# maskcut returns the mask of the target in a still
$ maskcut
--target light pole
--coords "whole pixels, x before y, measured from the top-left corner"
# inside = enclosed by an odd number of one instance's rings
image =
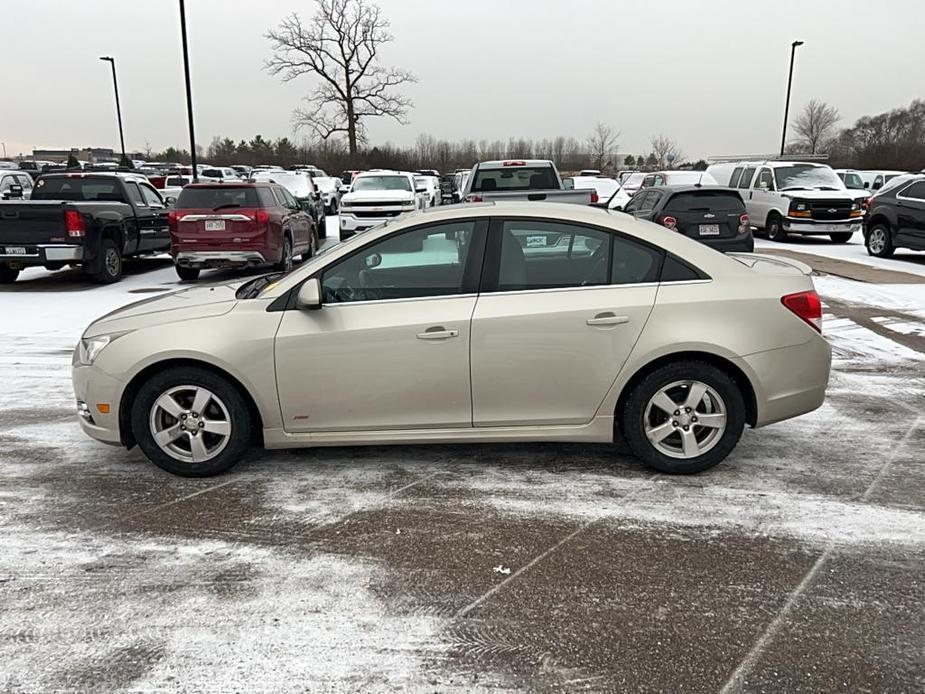
[[[114,87],[116,104],[120,138],[121,152],[121,158],[120,165],[124,166],[127,160],[125,149],[123,129],[120,103],[115,64],[115,59],[108,56],[104,56],[99,59],[107,62],[111,65]]]
[[[791,55],[789,72],[788,83],[782,134],[780,152],[781,158],[784,154],[787,129],[793,72],[796,48],[804,43],[803,41],[793,41],[791,45]]]
[[[185,8],[184,0],[179,0],[179,4],[184,67],[186,91],[190,145],[190,149],[192,173],[193,182],[197,182],[198,178],[193,113],[187,39]]]

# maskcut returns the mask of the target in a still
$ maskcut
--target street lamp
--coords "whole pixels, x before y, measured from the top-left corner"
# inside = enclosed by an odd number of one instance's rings
[[[192,175],[193,182],[197,182],[198,178],[193,113],[187,39],[185,8],[184,0],[179,0],[180,19],[185,79],[187,102],[188,120],[190,140],[190,148]]]
[[[780,151],[780,156],[783,157],[785,149],[785,145],[787,129],[793,72],[794,65],[795,53],[797,47],[803,45],[804,41],[793,41],[791,45],[791,55],[788,82],[787,92],[783,125],[783,128]]]
[[[99,59],[110,63],[112,71],[118,120],[120,138],[121,154],[122,155],[120,165],[125,165],[127,159],[125,149],[123,129],[120,103],[115,64],[115,59],[108,56],[104,56]]]

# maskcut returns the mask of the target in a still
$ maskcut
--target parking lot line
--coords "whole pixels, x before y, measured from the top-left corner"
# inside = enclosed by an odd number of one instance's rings
[[[521,576],[538,563],[553,553],[568,542],[592,526],[606,519],[606,515],[586,523],[541,553],[470,603],[459,610],[454,615],[455,620],[466,616],[506,586]],[[640,493],[647,485],[644,484],[622,497],[621,501],[629,501]],[[646,480],[647,484],[655,480],[659,476],[657,472]]]
[[[780,610],[733,672],[720,691],[720,694],[731,694],[742,691],[742,687],[748,674],[752,671],[767,646],[776,635],[796,603],[812,583],[822,567],[835,551],[835,542],[830,542],[788,597]],[[919,416],[893,449],[871,483],[860,497],[860,501],[867,501],[886,471],[899,456],[913,435],[918,429],[923,417]]]

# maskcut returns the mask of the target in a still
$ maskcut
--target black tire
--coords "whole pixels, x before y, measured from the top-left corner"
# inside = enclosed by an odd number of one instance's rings
[[[131,422],[133,434],[140,447],[151,462],[170,473],[185,477],[208,477],[223,473],[238,463],[250,445],[253,423],[246,401],[235,386],[218,374],[204,369],[193,367],[175,367],[156,374],[142,385],[131,406]],[[156,401],[170,389],[185,385],[205,387],[221,399],[228,412],[231,430],[224,448],[215,457],[203,462],[196,463],[179,460],[166,453],[155,441],[150,424],[151,411]]]
[[[15,282],[20,272],[19,270],[15,270],[6,265],[0,265],[0,284],[11,284]]]
[[[184,281],[194,281],[198,279],[200,274],[201,269],[194,267],[186,267],[177,265],[175,266],[176,272],[179,278]]]
[[[302,262],[307,261],[312,258],[317,249],[318,243],[314,230],[310,234],[310,243],[309,248],[305,253],[301,254],[300,258]]]
[[[100,244],[98,258],[96,259],[92,276],[95,281],[102,284],[107,284],[114,283],[122,279],[123,271],[123,261],[121,252],[113,239],[103,239]]]
[[[888,258],[893,256],[895,249],[892,240],[891,230],[886,224],[879,222],[868,229],[865,239],[865,245],[869,255],[882,258]]]
[[[317,226],[317,235],[319,239],[323,239],[327,237],[326,222],[326,216],[323,211],[320,222]]]
[[[848,243],[852,237],[853,232],[840,232],[828,234],[832,242],[841,244]]]
[[[293,254],[292,249],[292,242],[288,234],[284,238],[282,253],[280,261],[274,265],[274,269],[283,272],[289,272],[292,268],[292,258]]]
[[[788,233],[783,229],[782,220],[779,214],[775,213],[771,213],[768,217],[765,229],[767,236],[770,240],[777,242],[786,242],[788,238]]]
[[[647,466],[660,472],[671,474],[689,474],[704,471],[720,463],[733,450],[742,434],[746,417],[744,398],[737,384],[727,373],[708,363],[699,361],[682,361],[667,364],[657,368],[645,376],[635,385],[625,401],[619,416],[620,430],[633,453]],[[726,426],[716,443],[703,454],[689,458],[676,458],[665,454],[649,441],[645,431],[646,410],[651,399],[662,389],[676,382],[686,380],[698,381],[714,389],[726,405]],[[707,428],[699,427],[702,436]]]

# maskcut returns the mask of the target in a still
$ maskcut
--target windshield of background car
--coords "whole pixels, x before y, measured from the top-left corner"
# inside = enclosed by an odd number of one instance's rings
[[[260,207],[256,189],[252,187],[238,187],[227,184],[219,186],[200,188],[187,187],[182,190],[175,205],[176,208],[195,209],[213,209],[223,206],[237,206],[247,208],[253,208]]]
[[[859,175],[855,173],[844,173],[843,176],[844,176],[843,180],[845,185],[848,189],[864,189],[864,185],[863,181]]]
[[[525,190],[540,190],[559,189],[559,184],[552,168],[548,166],[536,167],[524,167],[494,168],[479,168],[476,173],[476,177],[471,189],[472,192],[510,191]]]
[[[775,167],[774,172],[776,177],[779,190],[796,189],[816,189],[843,190],[846,186],[831,168],[807,165],[794,165],[783,167]]]
[[[359,177],[354,180],[352,186],[352,192],[363,191],[412,191],[410,180],[404,176],[387,175],[385,176],[371,176]]]
[[[41,178],[37,181],[31,200],[57,200],[80,201],[106,200],[111,201],[123,201],[123,197],[117,183],[112,180],[85,178]]]

